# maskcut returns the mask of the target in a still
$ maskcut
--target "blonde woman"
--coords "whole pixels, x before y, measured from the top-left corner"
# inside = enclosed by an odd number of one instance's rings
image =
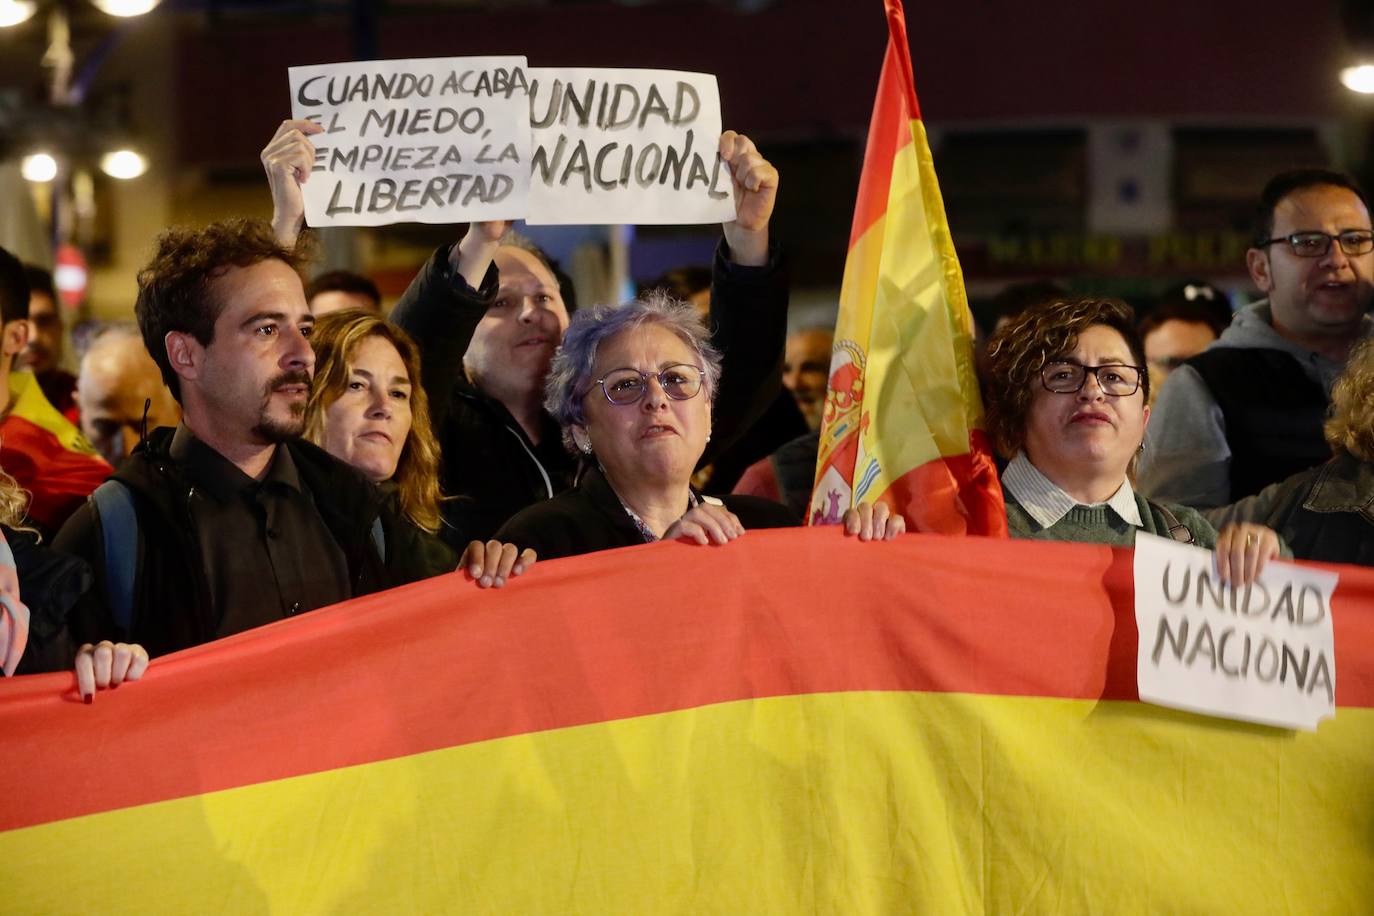
[[[411,546],[425,551],[424,562],[437,571],[453,569],[462,550],[463,562],[482,587],[503,585],[510,576],[518,575],[534,562],[533,551],[518,552],[513,545],[490,541],[469,541],[471,500],[444,500],[439,485],[439,448],[431,427],[427,400],[421,383],[418,347],[404,331],[372,312],[353,309],[326,314],[316,322],[310,339],[316,358],[314,382],[306,410],[305,437],[364,474],[395,499],[399,514],[423,533]]]
[[[70,608],[91,583],[91,574],[85,562],[40,544],[38,532],[31,527],[26,515],[31,496],[9,475],[0,469],[0,674],[13,675],[24,660],[23,672],[27,673],[33,665],[33,652],[24,658],[31,634],[36,642],[49,635],[64,619]],[[136,679],[142,674],[142,666],[126,666],[119,674],[122,679]],[[78,663],[77,674],[81,677],[82,669]]]
[[[439,449],[431,428],[427,400],[419,379],[419,349],[406,333],[374,313],[359,309],[347,309],[326,314],[317,320],[310,341],[316,357],[315,381],[307,407],[305,437],[394,492],[402,514],[416,526],[434,535],[443,527],[438,473]]]
[[[15,558],[3,529],[0,529],[0,671],[6,676],[13,675],[27,643],[30,619],[29,609],[20,599],[20,585]],[[22,523],[28,496],[9,475],[0,470],[0,523],[7,528],[18,528]]]

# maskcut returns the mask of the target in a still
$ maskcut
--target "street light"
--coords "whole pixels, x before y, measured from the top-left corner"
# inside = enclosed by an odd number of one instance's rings
[[[1374,64],[1366,63],[1344,68],[1340,74],[1341,82],[1351,91],[1362,94],[1374,94]]]
[[[131,17],[145,14],[149,12],[159,4],[160,0],[92,0],[93,4],[102,11],[109,15],[119,17]]]
[[[21,165],[21,174],[28,181],[38,183],[44,183],[51,182],[58,174],[58,163],[53,156],[45,152],[39,152],[24,156]]]
[[[91,0],[92,4],[108,15],[124,18],[146,14],[159,5],[160,0]],[[11,27],[24,22],[33,16],[38,6],[37,0],[0,0],[0,28]]]
[[[147,161],[142,155],[132,149],[120,149],[106,154],[101,158],[100,167],[103,172],[110,177],[122,180],[129,180],[141,176],[147,170]]]
[[[15,26],[31,18],[36,10],[36,3],[31,0],[0,0],[0,28]]]

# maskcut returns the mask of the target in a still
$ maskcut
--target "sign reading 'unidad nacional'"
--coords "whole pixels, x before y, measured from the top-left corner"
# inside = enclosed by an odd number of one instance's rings
[[[1139,653],[1136,665],[1140,700],[1180,709],[1282,727],[1314,730],[1321,720],[1335,715],[1335,659],[1331,601],[1338,577],[1333,573],[1272,560],[1252,585],[1237,588],[1218,579],[1212,552],[1141,532],[1137,536],[1134,564]]]
[[[528,68],[524,57],[476,57],[361,62],[289,68],[293,116],[318,122],[325,131],[312,137],[317,158],[304,190],[307,223],[313,226],[380,225],[401,222],[445,223],[518,218],[544,224],[703,223],[733,219],[734,203],[729,171],[716,152],[721,125],[718,89],[714,76],[673,71],[602,68]]]
[[[675,71],[574,68],[536,68],[531,71],[530,99],[534,148],[530,223],[612,223],[669,224],[722,222],[735,217],[730,173],[716,152],[722,125],[716,77]]]

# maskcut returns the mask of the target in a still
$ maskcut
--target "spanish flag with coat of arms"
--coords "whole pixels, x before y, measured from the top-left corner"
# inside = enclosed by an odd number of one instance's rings
[[[810,519],[813,524],[837,523],[846,507],[883,500],[906,517],[910,530],[957,534],[1006,535],[1005,509],[989,443],[981,428],[982,408],[973,362],[973,325],[915,92],[901,0],[885,0],[889,36],[872,117],[843,280]]]

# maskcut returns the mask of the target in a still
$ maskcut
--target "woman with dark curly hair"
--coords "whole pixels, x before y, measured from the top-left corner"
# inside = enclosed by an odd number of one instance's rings
[[[1239,521],[1259,522],[1277,530],[1299,559],[1374,565],[1374,342],[1364,341],[1353,351],[1342,375],[1333,387],[1331,413],[1324,430],[1334,455],[1329,462],[1297,474],[1235,504],[1206,512],[1207,517],[1217,524]]]
[[[994,446],[1009,462],[1002,476],[1010,532],[1016,537],[1133,546],[1137,529],[1217,549],[1220,576],[1248,582],[1281,548],[1274,532],[1257,524],[1232,525],[1218,534],[1202,516],[1188,508],[1156,504],[1135,493],[1128,475],[1141,447],[1149,417],[1149,381],[1144,353],[1131,308],[1117,299],[1057,299],[1028,309],[1006,323],[991,340],[988,349],[987,420]]]

